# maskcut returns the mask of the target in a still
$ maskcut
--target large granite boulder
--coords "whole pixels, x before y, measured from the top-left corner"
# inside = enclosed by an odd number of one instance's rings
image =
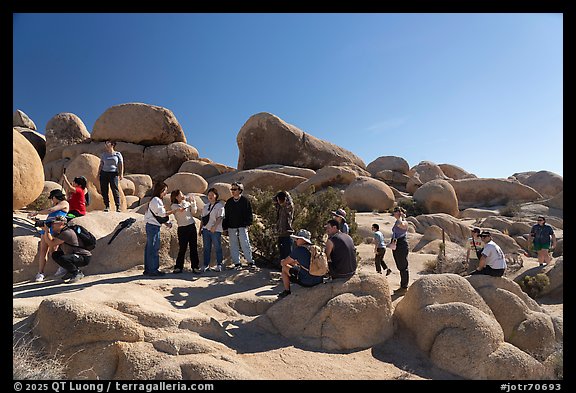
[[[442,179],[436,179],[425,183],[416,190],[413,196],[414,200],[422,204],[428,213],[446,213],[455,217],[459,217],[458,202],[454,189],[450,183]]]
[[[370,212],[375,211],[382,212],[392,208],[395,202],[394,194],[390,187],[385,183],[379,180],[373,178],[362,176],[358,176],[346,189],[343,195],[343,199],[350,208],[362,212]]]
[[[186,138],[182,128],[172,111],[163,107],[141,103],[126,103],[108,108],[95,122],[92,133],[92,139],[96,141],[104,141],[108,139],[133,143],[146,146],[157,145],[167,145],[176,142],[182,142],[186,143]]]
[[[250,117],[242,127],[237,136],[237,142],[239,149],[238,170],[252,169],[269,164],[279,164],[307,168],[316,170],[329,165],[354,164],[365,168],[364,162],[353,153],[329,142],[322,140],[302,131],[296,127],[269,113],[259,113]]]
[[[41,160],[35,148],[20,132],[13,130],[13,210],[19,209],[34,201],[41,194],[44,184],[44,172]]]
[[[432,180],[438,179],[442,179],[447,180],[448,178],[443,172],[441,168],[436,164],[432,162],[428,161],[422,161],[415,166],[411,168],[408,174],[409,179],[406,185],[406,189],[409,193],[414,194],[417,189],[424,184]]]
[[[371,162],[367,165],[366,170],[374,176],[379,172],[386,170],[401,173],[399,174],[407,175],[410,168],[408,162],[404,159],[400,157],[392,156],[381,156]]]
[[[46,154],[44,158],[44,162],[50,162],[62,158],[62,150],[68,146],[90,141],[90,135],[83,121],[76,115],[72,113],[59,113],[50,119],[47,124],[45,133],[46,139]]]
[[[338,350],[365,349],[385,341],[393,335],[392,308],[388,283],[378,275],[360,273],[346,280],[336,280],[299,291],[293,291],[292,295],[272,305],[260,319],[263,326],[275,333],[312,347],[324,350]]]
[[[32,130],[37,130],[35,123],[22,111],[20,110],[16,110],[13,115],[13,127],[21,127],[26,128]]]
[[[510,202],[531,202],[542,198],[541,194],[532,188],[515,181],[506,179],[484,178],[468,178],[470,179],[452,180],[448,180],[455,190],[459,204],[459,209],[465,209],[471,207],[487,207],[492,206],[505,205]]]
[[[518,180],[523,184],[533,188],[538,192],[544,197],[554,197],[559,193],[563,191],[563,177],[550,171],[543,170],[532,174],[526,178]]]

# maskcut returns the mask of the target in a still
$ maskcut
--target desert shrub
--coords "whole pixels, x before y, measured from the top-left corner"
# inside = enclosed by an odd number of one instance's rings
[[[312,241],[319,245],[323,244],[325,240],[325,224],[332,216],[331,212],[343,207],[347,214],[347,222],[350,228],[350,234],[358,246],[364,239],[357,234],[357,225],[355,221],[355,211],[347,207],[339,190],[329,187],[315,194],[312,190],[292,195],[294,206],[294,214],[292,226],[295,231],[302,229],[310,230]],[[268,188],[263,190],[255,189],[250,194],[253,211],[256,216],[255,225],[250,226],[250,239],[255,256],[266,262],[271,262],[277,260],[279,256],[279,252],[277,248],[277,238],[275,233],[276,219],[277,218],[273,198],[277,191]]]
[[[518,215],[521,211],[520,205],[518,203],[514,202],[508,202],[504,208],[500,210],[500,214],[503,216],[510,217],[514,217]]]
[[[523,277],[519,284],[522,290],[526,293],[532,298],[537,298],[542,292],[550,283],[550,281],[547,275],[543,273],[539,273],[534,276],[527,275]]]
[[[58,380],[65,379],[65,366],[58,358],[45,355],[38,347],[34,340],[27,341],[22,338],[17,340],[13,336],[13,380]]]
[[[52,206],[51,202],[48,197],[48,193],[41,193],[37,199],[31,203],[27,205],[27,209],[30,210],[43,210],[48,208]]]
[[[425,263],[426,271],[434,273],[450,273],[462,275],[466,275],[468,267],[465,262],[466,258],[464,253],[448,254],[444,255],[444,246],[441,242],[439,245],[439,253],[435,260],[430,260]]]
[[[406,210],[406,216],[417,216],[423,214],[427,214],[427,211],[423,205],[417,201],[416,201],[412,199],[403,199],[399,201],[398,205]]]

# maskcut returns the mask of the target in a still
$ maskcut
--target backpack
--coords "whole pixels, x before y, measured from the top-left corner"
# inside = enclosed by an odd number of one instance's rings
[[[81,244],[79,247],[90,251],[94,249],[96,245],[96,240],[95,236],[82,226],[77,224],[68,225],[68,228],[73,230],[76,234]]]
[[[300,266],[309,272],[310,275],[315,276],[324,276],[329,271],[328,267],[328,263],[326,255],[320,247],[316,245],[311,245],[307,247],[311,254],[310,263],[310,268],[308,269],[301,265]]]

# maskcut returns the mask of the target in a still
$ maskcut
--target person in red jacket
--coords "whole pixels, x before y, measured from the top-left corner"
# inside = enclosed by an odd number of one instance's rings
[[[73,179],[73,183],[71,184],[66,176],[65,172],[62,176],[62,183],[65,187],[68,195],[68,200],[70,207],[70,209],[67,216],[69,219],[86,215],[86,205],[87,181],[84,176],[76,177]]]

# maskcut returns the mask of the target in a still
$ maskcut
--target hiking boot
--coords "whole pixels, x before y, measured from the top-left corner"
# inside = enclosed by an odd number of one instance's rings
[[[66,272],[64,276],[62,276],[62,280],[65,281],[66,281],[70,279],[74,276],[74,273],[70,272]]]
[[[37,275],[35,277],[34,281],[37,282],[43,282],[45,278],[45,275],[42,273],[37,273]]]
[[[109,212],[109,207],[105,207],[104,212]]]
[[[70,284],[78,282],[78,281],[84,277],[84,274],[80,271],[79,271],[67,282]]]
[[[284,291],[278,294],[277,297],[280,299],[285,297],[291,294],[291,291],[289,290],[284,290]]]
[[[55,274],[54,273],[54,277],[60,277],[64,276],[67,272],[67,270],[61,266],[59,266],[59,267]]]

